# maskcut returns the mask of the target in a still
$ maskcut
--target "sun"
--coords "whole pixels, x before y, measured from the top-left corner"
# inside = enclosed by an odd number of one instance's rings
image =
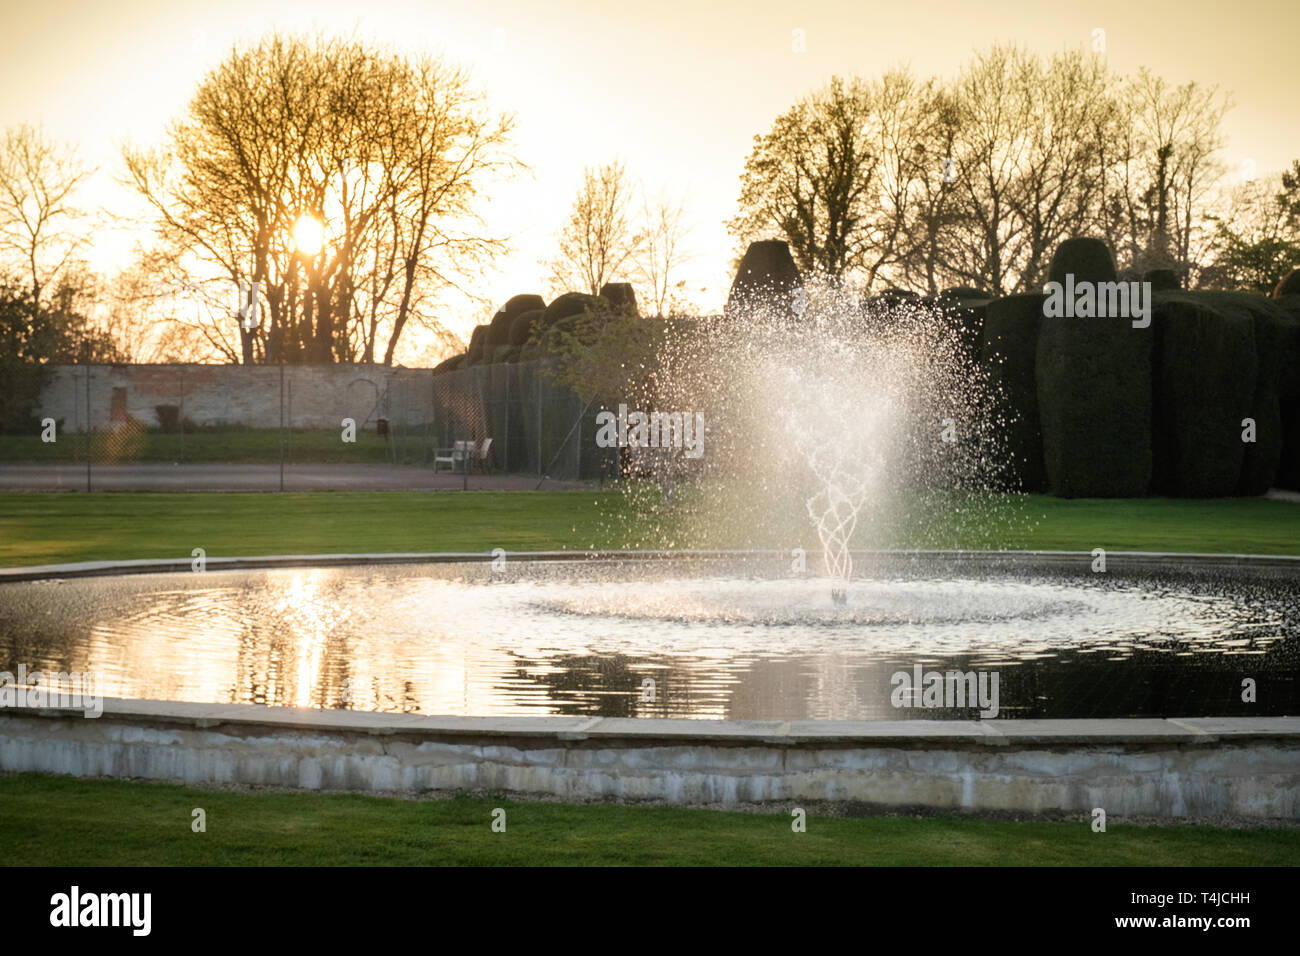
[[[302,215],[295,223],[292,230],[295,246],[300,252],[308,256],[314,256],[319,253],[323,245],[324,237],[324,228],[321,222],[308,215]]]

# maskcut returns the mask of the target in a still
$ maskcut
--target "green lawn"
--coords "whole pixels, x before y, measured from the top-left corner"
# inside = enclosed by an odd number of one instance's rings
[[[296,429],[282,433],[275,429],[204,430],[182,435],[135,429],[124,429],[117,432],[94,433],[90,449],[93,463],[104,464],[123,462],[214,463],[279,463],[283,442],[286,461],[300,463],[381,463],[388,460],[388,439],[377,436],[373,429],[357,430],[355,443],[343,443],[340,429]],[[50,443],[43,442],[39,435],[0,435],[0,463],[84,464],[86,458],[85,435],[69,433]]]
[[[1227,829],[1195,826],[1137,827],[1111,823],[1105,834],[1093,833],[1088,822],[1017,823],[958,818],[827,818],[809,815],[806,833],[793,833],[788,810],[762,814],[600,804],[583,806],[462,797],[448,800],[416,801],[337,794],[234,793],[152,783],[78,779],[34,774],[0,775],[0,841],[9,860],[52,865],[356,865],[930,865],[1255,866],[1300,865],[1300,829]],[[491,831],[492,810],[506,810],[505,833]],[[195,807],[206,812],[206,833],[191,830]]]
[[[101,559],[188,557],[194,547],[203,547],[209,556],[404,551],[578,550],[622,547],[818,547],[809,522],[795,509],[782,510],[782,521],[717,521],[688,505],[664,515],[619,492],[504,492],[233,494],[0,494],[0,567]],[[896,529],[873,543],[893,547],[1149,550],[1300,554],[1300,504],[1259,499],[1062,500],[1040,495],[991,500],[942,495],[915,499],[899,512]]]

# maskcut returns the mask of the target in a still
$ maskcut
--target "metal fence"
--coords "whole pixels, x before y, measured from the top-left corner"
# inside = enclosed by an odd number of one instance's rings
[[[489,476],[508,487],[533,487],[542,482],[601,478],[612,474],[617,453],[595,446],[595,416],[600,409],[553,382],[543,360],[525,363],[485,365],[434,376],[429,369],[394,369],[378,366],[63,366],[52,370],[27,426],[0,435],[0,488],[67,490],[292,490],[358,487],[484,487],[469,477]]]

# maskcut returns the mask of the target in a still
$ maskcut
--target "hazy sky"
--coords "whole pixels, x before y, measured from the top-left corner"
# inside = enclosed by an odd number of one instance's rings
[[[1230,164],[1251,157],[1261,175],[1300,158],[1295,96],[1300,80],[1295,41],[1300,32],[1298,0],[1101,0],[1070,6],[1033,0],[909,0],[901,3],[660,0],[631,7],[612,0],[229,0],[218,3],[183,0],[0,0],[0,124],[42,121],[55,136],[78,143],[83,157],[100,168],[91,201],[127,211],[130,197],[112,186],[122,141],[156,142],[168,120],[179,115],[203,74],[231,48],[271,30],[351,32],[405,49],[429,50],[470,66],[496,108],[517,113],[516,152],[532,172],[495,195],[488,217],[496,232],[513,236],[515,251],[485,287],[498,303],[517,291],[545,291],[542,260],[579,184],[582,168],[619,156],[646,184],[687,194],[697,256],[687,270],[698,302],[715,307],[726,294],[732,245],[722,223],[733,215],[740,173],[753,137],[794,101],[835,73],[872,75],[904,62],[918,73],[950,76],[973,52],[997,41],[1018,41],[1043,54],[1091,44],[1093,29],[1104,29],[1109,63],[1123,73],[1144,64],[1173,82],[1199,81],[1232,91],[1236,105],[1225,120]],[[93,253],[95,265],[107,269],[120,264],[130,241],[104,234]],[[806,52],[792,50],[795,29],[805,31]],[[468,314],[455,324],[463,332],[473,321]]]

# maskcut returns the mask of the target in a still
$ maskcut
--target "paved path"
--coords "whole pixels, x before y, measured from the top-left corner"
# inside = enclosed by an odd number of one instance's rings
[[[514,490],[534,490],[538,484],[536,476],[457,474],[417,467],[376,464],[285,464],[284,469],[284,491],[393,491]],[[276,464],[191,464],[137,463],[93,466],[91,473],[92,491],[280,491],[280,466]],[[86,470],[84,465],[0,464],[0,491],[86,491]],[[542,484],[542,490],[575,490],[590,487],[590,482],[548,480]]]

